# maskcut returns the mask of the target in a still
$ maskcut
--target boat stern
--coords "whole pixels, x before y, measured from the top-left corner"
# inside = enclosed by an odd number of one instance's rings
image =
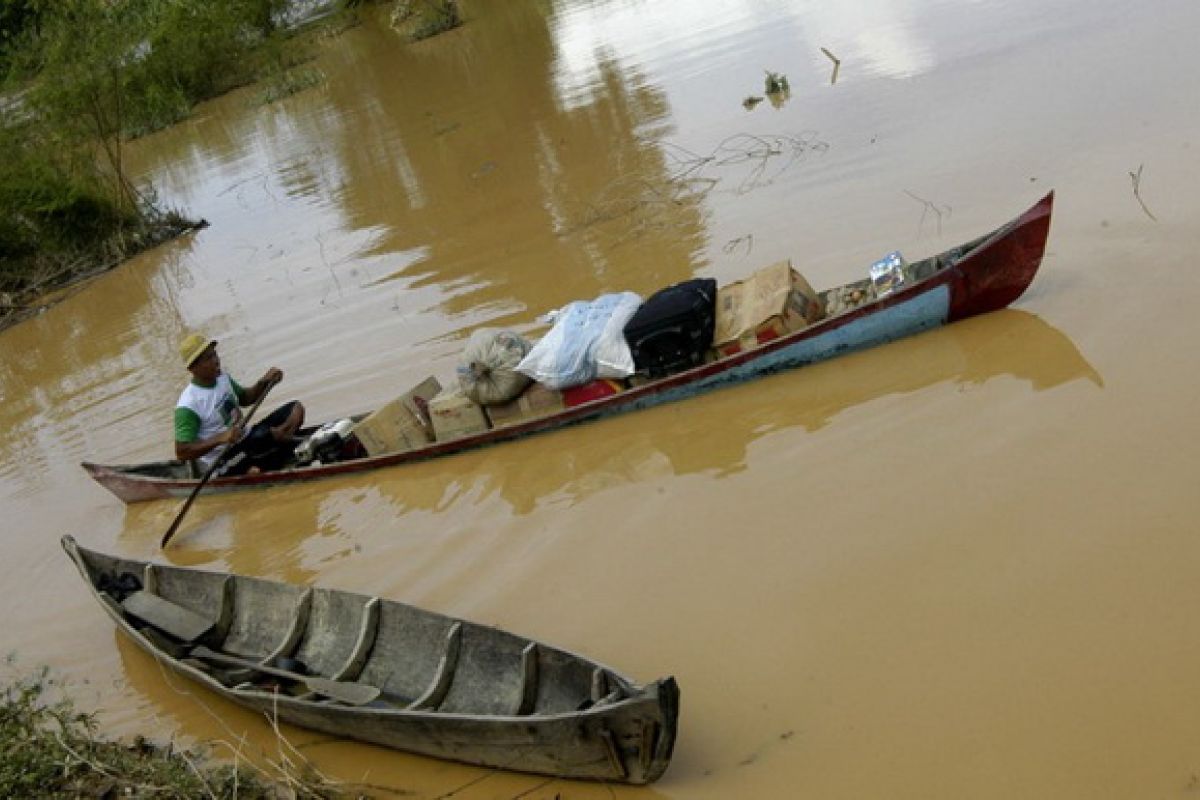
[[[173,496],[166,481],[158,480],[126,472],[114,467],[87,462],[81,462],[81,466],[90,477],[126,504],[168,498]]]
[[[650,740],[642,742],[643,751],[639,760],[638,780],[632,781],[638,783],[650,783],[659,779],[666,770],[672,758],[674,745],[676,739],[680,701],[680,691],[674,677],[668,677],[655,682],[649,688],[656,691],[659,718],[653,722],[657,728]]]
[[[1055,193],[1051,191],[1026,212],[996,233],[954,267],[956,278],[950,281],[951,294],[948,320],[954,321],[1007,307],[1021,296],[1032,282],[1041,264],[1049,231]]]

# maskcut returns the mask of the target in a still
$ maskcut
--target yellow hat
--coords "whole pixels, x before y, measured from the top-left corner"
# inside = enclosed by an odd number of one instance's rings
[[[198,333],[193,333],[184,338],[179,346],[179,351],[186,367],[190,367],[209,347],[217,344],[216,340],[210,340],[206,337]]]

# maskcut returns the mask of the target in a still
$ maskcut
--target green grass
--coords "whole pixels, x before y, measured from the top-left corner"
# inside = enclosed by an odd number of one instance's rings
[[[39,295],[77,277],[99,271],[192,226],[182,215],[157,205],[152,186],[135,186],[125,174],[125,141],[182,120],[200,102],[266,75],[268,100],[286,96],[316,83],[315,72],[291,69],[306,58],[311,37],[294,37],[276,26],[287,0],[53,0],[0,0],[0,105],[5,110],[0,120],[0,328],[20,319],[38,306]]]
[[[123,149],[126,141],[187,118],[197,103],[259,79],[263,82],[258,102],[273,102],[320,83],[320,71],[300,68],[324,30],[344,29],[360,0],[344,0],[343,12],[291,31],[278,26],[289,0],[0,0],[0,206],[0,329],[36,309],[39,295],[79,276],[100,271],[191,226],[180,214],[158,207],[150,186],[134,186],[126,174]],[[414,41],[462,25],[456,0],[402,0],[394,6]]]
[[[7,656],[7,674],[0,681],[0,798],[164,798],[226,800],[368,800],[381,794],[403,797],[412,793],[400,788],[336,782],[320,774],[275,727],[277,742],[253,762],[244,757],[248,749],[243,739],[235,743],[213,740],[203,748],[181,749],[169,744],[161,747],[139,736],[125,743],[103,737],[96,715],[79,712],[67,694],[68,686],[54,679],[44,666],[31,676],[17,677],[16,655]],[[233,764],[218,758],[219,754],[233,758]],[[219,753],[210,748],[223,747]]]
[[[320,70],[312,68],[294,68],[272,75],[262,81],[262,87],[257,95],[258,104],[269,104],[291,96],[321,83],[325,80],[325,76]]]
[[[431,37],[460,26],[463,22],[456,0],[396,0],[393,9],[391,21],[392,27],[405,34],[414,42]]]
[[[6,684],[0,699],[0,797],[54,798],[107,797],[242,798],[252,800],[286,796],[275,783],[265,781],[245,767],[209,764],[202,753],[157,747],[140,738],[127,745],[101,739],[95,717],[77,712],[68,699],[49,700],[59,689],[44,670],[34,676]],[[310,797],[335,797],[315,787]]]

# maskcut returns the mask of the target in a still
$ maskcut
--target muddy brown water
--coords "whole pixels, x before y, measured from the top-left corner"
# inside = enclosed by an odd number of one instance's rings
[[[321,86],[263,108],[249,88],[202,106],[189,122],[135,144],[130,156],[166,199],[212,227],[143,255],[0,337],[0,492],[6,621],[1,643],[23,666],[50,664],[115,735],[238,743],[246,755],[277,752],[267,723],[166,674],[113,630],[59,549],[62,533],[102,550],[382,595],[518,631],[593,656],[643,681],[674,673],[684,692],[675,763],[655,787],[613,789],[453,765],[283,729],[325,773],[435,797],[1185,797],[1200,785],[1200,577],[1197,336],[1200,107],[1193,101],[1200,5],[1164,0],[1142,8],[1107,0],[824,3],[612,3],[464,3],[466,27],[412,47],[373,21],[321,45]],[[787,256],[820,288],[852,280],[889,249],[921,258],[1004,222],[1053,187],[1059,194],[1041,275],[1014,308],[849,357],[656,409],[442,460],[305,486],[199,500],[167,553],[156,543],[179,507],[174,501],[125,507],[85,477],[78,461],[133,462],[168,455],[172,405],[185,379],[174,348],[183,331],[202,328],[220,340],[225,367],[249,381],[273,364],[287,373],[276,399],[303,398],[316,419],[375,407],[431,373],[448,380],[465,337],[481,324],[530,329],[534,316],[570,301],[624,288],[644,293],[696,274],[728,281]],[[744,109],[743,98],[762,92],[765,69],[787,75],[791,97]],[[823,46],[842,61],[834,84]]]

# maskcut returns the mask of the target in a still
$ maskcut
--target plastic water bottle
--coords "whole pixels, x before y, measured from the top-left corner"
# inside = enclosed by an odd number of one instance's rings
[[[869,274],[877,297],[883,297],[890,293],[903,284],[905,280],[904,272],[905,260],[899,251],[893,251],[870,265]]]

